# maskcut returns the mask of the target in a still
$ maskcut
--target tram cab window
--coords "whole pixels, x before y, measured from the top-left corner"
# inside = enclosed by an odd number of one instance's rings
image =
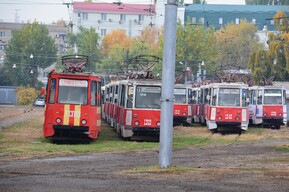
[[[54,103],[55,94],[56,88],[56,79],[51,79],[50,84],[50,89],[49,98],[48,99],[49,103],[52,103],[50,104]]]
[[[60,79],[59,84],[59,92],[58,103],[69,104],[78,104],[85,105],[87,104],[88,86],[88,82],[85,80],[80,80],[64,79]]]
[[[240,106],[240,89],[228,88],[220,88],[219,91],[218,100],[219,98],[219,106]]]
[[[156,109],[160,109],[161,105],[160,99],[161,95],[161,87],[157,86],[137,86],[136,89],[135,104],[135,108],[143,108]]]

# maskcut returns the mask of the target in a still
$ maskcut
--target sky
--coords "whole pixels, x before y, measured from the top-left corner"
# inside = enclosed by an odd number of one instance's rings
[[[32,22],[35,20],[41,23],[50,24],[54,21],[54,22],[61,19],[65,21],[69,21],[70,12],[66,5],[63,5],[63,3],[71,3],[73,0],[12,0],[0,0],[0,22]],[[245,4],[245,0],[207,0],[208,5],[209,4]],[[148,4],[152,2],[152,0],[114,0],[116,1],[120,1],[124,3],[139,3]],[[112,0],[94,0],[94,2],[103,3],[109,3],[114,1]],[[193,0],[185,0],[186,3],[191,3]],[[79,0],[77,1],[83,1]]]

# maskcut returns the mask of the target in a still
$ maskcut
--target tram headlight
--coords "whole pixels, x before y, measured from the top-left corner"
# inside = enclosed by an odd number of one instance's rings
[[[88,122],[84,119],[81,121],[82,125],[84,125]]]
[[[139,125],[139,121],[135,121],[136,122],[134,123],[137,127]]]
[[[63,121],[59,118],[57,118],[56,121],[56,123],[61,123]]]
[[[240,117],[238,116],[237,115],[235,119],[238,121],[240,120]]]
[[[184,116],[186,116],[186,113],[184,112],[181,114]]]
[[[218,116],[218,120],[222,120],[222,117],[220,116]]]
[[[282,113],[279,113],[279,117],[282,117]]]
[[[155,125],[160,126],[160,122],[156,122],[158,123]]]
[[[262,114],[265,116],[267,116],[267,113]]]

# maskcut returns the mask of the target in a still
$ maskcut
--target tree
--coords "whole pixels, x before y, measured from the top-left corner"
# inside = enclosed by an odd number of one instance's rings
[[[45,68],[53,64],[56,60],[57,48],[52,37],[50,37],[47,27],[45,25],[39,24],[36,21],[32,24],[28,23],[20,30],[13,30],[11,40],[5,50],[6,59],[5,60],[4,67],[2,70],[4,76],[10,76],[10,81],[8,85],[26,86],[30,85],[36,87],[37,77],[37,67]],[[33,74],[30,74],[31,70],[33,70]],[[18,66],[13,69],[12,66]]]
[[[222,29],[218,32],[216,32],[218,51],[219,51],[218,60],[219,65],[222,66],[222,69],[230,70],[239,69],[246,69],[251,51],[257,50],[262,44],[258,44],[259,40],[258,36],[256,35],[257,29],[254,25],[244,20],[241,20],[240,25],[230,24],[227,25]]]
[[[282,10],[274,15],[274,20],[276,27],[279,31],[278,33],[272,33],[272,32],[268,34],[268,49],[263,48],[252,52],[250,58],[248,65],[251,70],[256,82],[259,83],[265,80],[269,80],[288,81],[289,79],[289,39],[288,20],[286,15]]]
[[[213,69],[212,67],[215,60],[216,51],[215,46],[215,42],[214,29],[207,27],[203,25],[198,25],[194,24],[189,21],[183,26],[179,21],[177,28],[176,51],[176,76],[184,75],[183,74],[187,67],[190,67],[194,76],[196,77],[198,70],[199,64],[203,61],[207,64],[204,67],[208,70],[209,74]],[[160,43],[164,42],[161,39]]]
[[[92,27],[88,29],[83,27],[79,27],[79,32],[75,34],[73,33],[68,33],[68,43],[71,47],[75,48],[76,46],[76,50],[74,50],[74,53],[86,55],[89,57],[89,61],[87,66],[87,70],[94,71],[96,70],[96,65],[100,58],[99,55],[99,43],[98,43],[100,38],[98,34],[99,33],[96,33],[94,28],[92,28]],[[69,50],[70,53],[72,53],[72,50]]]

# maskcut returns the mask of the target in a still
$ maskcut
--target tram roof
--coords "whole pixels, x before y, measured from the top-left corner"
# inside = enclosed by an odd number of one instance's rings
[[[242,87],[246,87],[247,89],[248,85],[247,84],[240,82],[239,83],[235,82],[230,83],[228,82],[224,82],[222,83],[212,83],[207,85],[203,85],[199,86],[202,88],[203,87],[225,87],[229,88]]]
[[[123,80],[119,81],[119,84],[128,84],[143,85],[154,85],[161,86],[161,82],[160,80],[156,80],[150,79],[142,80],[130,79],[128,80]]]

